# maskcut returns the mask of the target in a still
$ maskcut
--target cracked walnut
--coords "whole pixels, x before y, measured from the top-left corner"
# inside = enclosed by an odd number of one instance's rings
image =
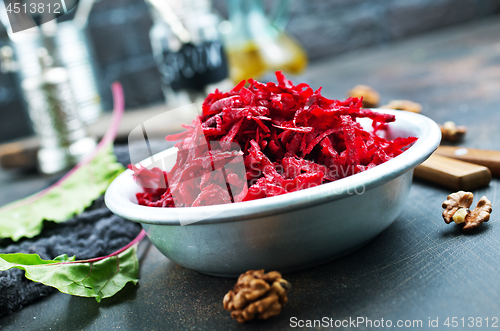
[[[443,202],[442,207],[445,209],[442,214],[444,221],[448,224],[453,221],[457,224],[464,224],[462,229],[466,231],[471,230],[479,226],[484,222],[489,221],[492,210],[491,202],[484,196],[480,199],[475,208],[472,211],[468,208],[471,206],[473,199],[473,194],[470,192],[459,191],[451,194],[447,198],[447,200]]]

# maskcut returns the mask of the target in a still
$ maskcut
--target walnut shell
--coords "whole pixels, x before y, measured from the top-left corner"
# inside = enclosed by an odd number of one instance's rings
[[[242,323],[249,321],[255,318],[262,319],[267,319],[280,313],[282,308],[287,303],[287,293],[290,288],[290,284],[282,278],[280,273],[275,271],[264,273],[264,270],[249,270],[240,276],[234,288],[227,293],[223,300],[223,308],[231,312],[231,317]]]

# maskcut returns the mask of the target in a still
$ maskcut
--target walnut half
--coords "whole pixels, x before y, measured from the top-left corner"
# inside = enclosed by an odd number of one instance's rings
[[[291,287],[289,283],[281,277],[281,273],[274,271],[265,274],[263,270],[249,270],[240,276],[234,288],[227,293],[223,300],[223,308],[231,312],[231,317],[242,323],[252,320],[256,317],[260,319],[267,319],[280,313],[282,308],[287,303],[287,293]]]
[[[444,125],[439,125],[441,130],[442,136],[442,140],[444,141],[457,142],[462,140],[467,132],[467,128],[464,126],[456,126],[455,122],[449,121],[442,124]]]
[[[445,209],[442,214],[444,221],[448,224],[453,221],[457,224],[464,224],[462,229],[466,231],[471,230],[479,226],[484,222],[490,221],[489,220],[492,209],[491,203],[484,195],[479,201],[473,211],[469,210],[473,200],[473,194],[470,192],[458,191],[460,192],[453,193],[448,196],[446,201],[443,202],[442,207]]]
[[[347,93],[348,97],[352,97],[363,98],[362,103],[364,108],[374,108],[378,107],[380,100],[380,96],[378,92],[370,86],[364,85],[357,85]]]

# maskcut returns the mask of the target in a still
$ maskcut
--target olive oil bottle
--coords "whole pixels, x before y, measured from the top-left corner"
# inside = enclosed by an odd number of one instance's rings
[[[250,78],[258,79],[266,73],[281,70],[293,74],[299,74],[306,68],[308,60],[305,52],[298,42],[284,32],[283,27],[288,15],[288,0],[277,1],[275,10],[277,14],[274,18],[267,17],[261,0],[233,0],[228,2],[229,23],[222,28],[225,38],[225,45],[229,63],[230,77],[234,83]]]

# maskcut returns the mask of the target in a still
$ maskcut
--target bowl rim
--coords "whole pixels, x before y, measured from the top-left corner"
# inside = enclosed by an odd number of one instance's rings
[[[424,115],[403,111],[384,109],[372,109],[376,111],[396,115],[396,121],[400,119],[407,123],[407,127],[417,130],[417,141],[403,153],[392,159],[365,171],[334,182],[327,183],[314,187],[277,196],[249,201],[220,205],[174,208],[165,208],[142,206],[132,201],[123,192],[132,186],[130,181],[135,182],[133,178],[133,171],[128,169],[118,176],[109,186],[105,194],[105,204],[113,213],[126,219],[141,223],[157,225],[182,225],[181,219],[197,225],[227,222],[234,222],[283,213],[342,199],[352,195],[360,188],[367,190],[385,183],[411,170],[424,161],[435,151],[441,140],[441,132],[439,126],[432,120]],[[158,156],[163,153],[172,153],[174,147],[154,155]],[[199,220],[204,215],[210,215]],[[146,162],[149,158],[140,162]],[[140,187],[135,183],[136,188]]]

